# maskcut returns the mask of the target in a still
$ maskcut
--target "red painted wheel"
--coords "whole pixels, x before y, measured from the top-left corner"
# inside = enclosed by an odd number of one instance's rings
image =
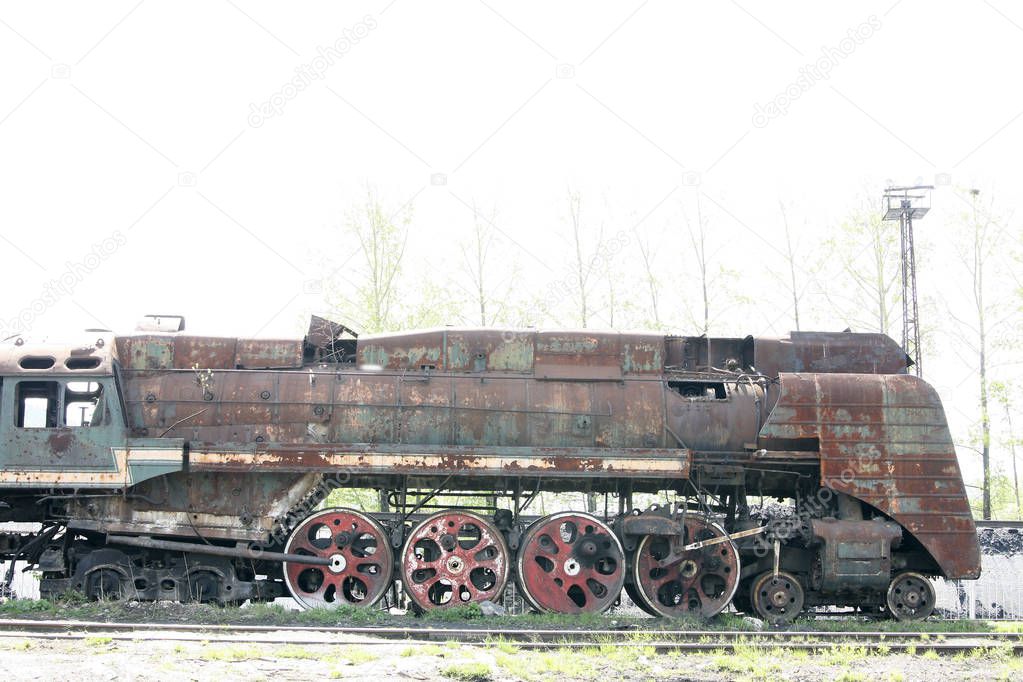
[[[644,603],[646,609],[662,616],[677,617],[686,615],[713,616],[723,610],[732,599],[738,586],[740,567],[738,552],[731,542],[727,541],[687,551],[682,548],[687,544],[724,536],[724,530],[716,524],[697,517],[687,517],[685,521],[685,537],[645,536],[637,547],[633,564],[633,578],[637,595]]]
[[[406,541],[401,556],[401,572],[403,587],[416,606],[423,610],[450,607],[488,600],[497,602],[501,599],[508,575],[508,550],[504,538],[494,526],[476,514],[449,509],[430,516],[413,529]]]
[[[360,512],[348,509],[336,508],[318,512],[305,519],[290,535],[285,549],[287,553],[314,556],[330,559],[329,567],[291,562],[284,562],[285,581],[293,597],[303,608],[336,607],[343,605],[370,606],[382,596],[391,584],[393,569],[393,556],[385,530],[372,518]]]
[[[604,612],[618,598],[625,581],[625,555],[619,540],[607,525],[587,513],[563,512],[540,518],[528,527],[520,542],[517,564],[519,585],[526,600],[539,611],[570,614]]]

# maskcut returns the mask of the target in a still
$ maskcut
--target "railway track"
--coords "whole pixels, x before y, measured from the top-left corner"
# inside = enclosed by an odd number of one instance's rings
[[[542,650],[604,647],[652,649],[658,653],[679,652],[730,652],[738,649],[799,650],[818,652],[855,647],[870,653],[924,653],[953,654],[993,648],[1023,656],[1023,633],[991,632],[930,632],[791,631],[609,630],[502,629],[496,628],[335,627],[252,625],[198,625],[175,623],[118,623],[87,621],[49,621],[0,619],[0,639],[29,638],[40,640],[83,640],[101,637],[110,641],[160,641],[280,645],[332,645],[355,644],[363,646],[458,644],[473,647],[491,646],[497,641],[512,643],[522,649]]]

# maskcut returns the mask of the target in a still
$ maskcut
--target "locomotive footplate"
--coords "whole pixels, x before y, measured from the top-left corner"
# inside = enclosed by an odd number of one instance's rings
[[[542,475],[548,478],[603,478],[644,477],[682,479],[689,477],[692,456],[690,450],[667,448],[524,447],[518,446],[487,447],[360,444],[337,444],[312,447],[308,445],[274,445],[266,447],[230,449],[193,445],[189,457],[189,470],[193,472],[231,471],[236,472],[262,471],[299,472],[316,471],[345,472],[352,475],[447,475],[453,472],[476,476]]]

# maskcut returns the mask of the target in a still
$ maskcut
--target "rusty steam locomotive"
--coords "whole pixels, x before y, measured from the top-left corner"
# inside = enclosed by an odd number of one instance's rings
[[[794,333],[784,338],[715,338],[620,332],[444,329],[359,337],[343,326],[316,317],[303,340],[262,340],[188,335],[182,317],[152,316],[131,336],[89,331],[73,343],[34,342],[18,335],[0,343],[0,521],[34,525],[0,533],[0,557],[39,569],[43,596],[75,591],[94,597],[235,602],[293,596],[302,607],[374,604],[402,593],[421,611],[502,598],[513,584],[533,609],[563,613],[600,612],[615,604],[623,591],[653,615],[715,614],[730,606],[774,620],[791,618],[809,606],[842,605],[887,612],[900,619],[926,618],[935,603],[930,577],[976,578],[981,570],[975,528],[942,406],[934,388],[907,372],[907,357],[893,340],[880,334]],[[322,507],[327,492],[345,487],[379,490],[380,512]],[[537,514],[539,492],[587,492],[590,510]],[[776,497],[788,505],[761,505]]]

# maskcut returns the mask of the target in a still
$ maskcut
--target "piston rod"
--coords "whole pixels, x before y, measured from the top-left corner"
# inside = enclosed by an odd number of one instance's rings
[[[269,552],[249,547],[225,547],[213,545],[153,539],[147,536],[121,536],[107,535],[107,543],[133,546],[151,549],[188,552],[226,557],[264,560],[276,562],[291,562],[303,564],[323,566],[331,565],[331,560],[326,557],[273,552]]]

